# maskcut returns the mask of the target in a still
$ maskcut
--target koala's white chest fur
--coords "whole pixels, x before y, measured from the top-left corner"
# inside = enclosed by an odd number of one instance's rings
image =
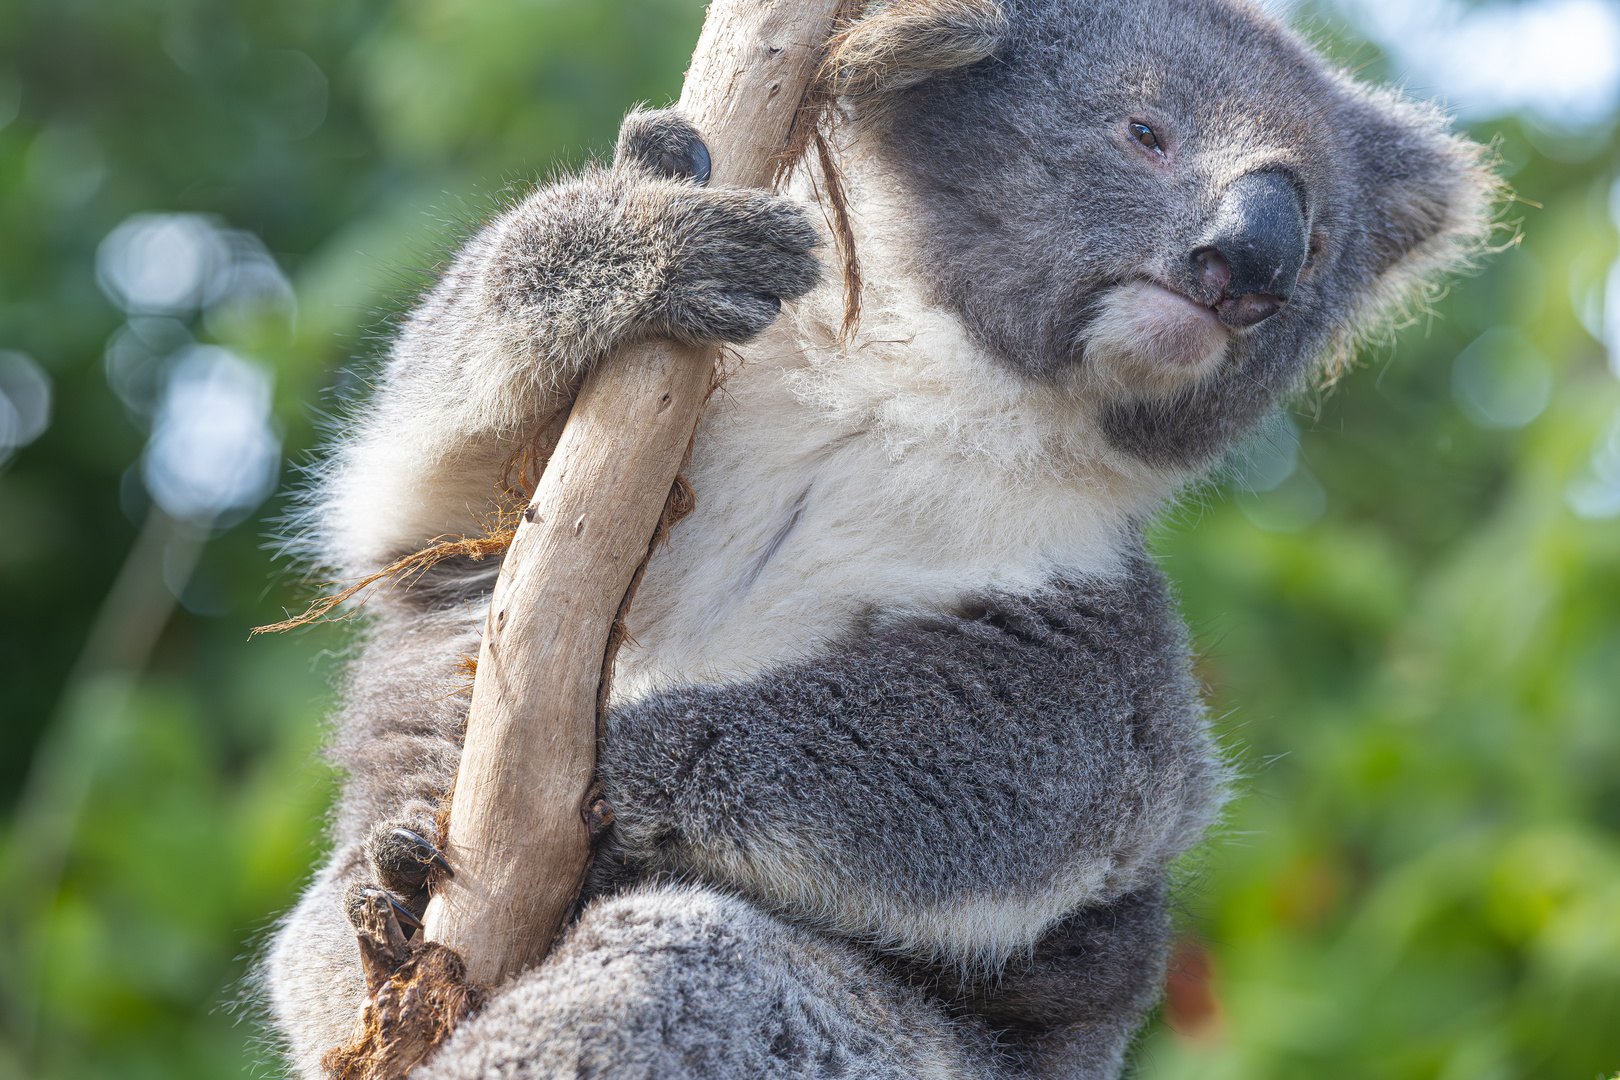
[[[847,349],[835,342],[841,295],[830,283],[787,312],[774,329],[749,347],[705,414],[689,472],[699,505],[651,562],[628,621],[634,644],[620,653],[615,700],[631,700],[662,685],[735,680],[807,654],[868,616],[953,609],[964,598],[990,591],[1033,592],[1059,571],[1074,579],[1115,574],[1133,523],[1166,496],[1174,480],[1115,455],[1094,428],[1093,407],[1078,389],[1034,386],[987,357],[956,320],[893,286],[868,290],[859,337]],[[861,251],[868,268],[882,257],[883,245],[869,241]],[[890,283],[904,278],[882,267],[872,277]]]

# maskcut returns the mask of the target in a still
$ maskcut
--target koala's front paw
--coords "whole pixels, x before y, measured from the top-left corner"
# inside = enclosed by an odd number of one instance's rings
[[[764,331],[778,316],[783,301],[796,299],[810,291],[819,280],[822,267],[811,252],[820,242],[807,216],[799,207],[766,193],[733,190],[708,192],[682,206],[673,223],[679,231],[671,267],[659,297],[659,318],[677,335],[690,340],[744,343]]]
[[[670,194],[656,231],[664,234],[665,273],[655,299],[652,321],[679,337],[695,341],[745,342],[763,332],[779,314],[782,301],[798,299],[818,283],[822,268],[812,252],[821,242],[808,216],[799,206],[767,193],[744,190],[703,190],[710,173],[710,155],[694,127],[675,111],[632,112],[622,128],[614,166],[683,182]]]

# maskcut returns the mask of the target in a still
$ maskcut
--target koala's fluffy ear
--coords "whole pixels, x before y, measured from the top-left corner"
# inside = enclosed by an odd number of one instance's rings
[[[1343,129],[1347,134],[1346,159],[1354,163],[1357,203],[1352,215],[1359,242],[1354,245],[1355,277],[1362,281],[1364,294],[1355,317],[1357,336],[1364,339],[1424,300],[1433,283],[1443,275],[1467,268],[1486,249],[1505,186],[1491,170],[1487,148],[1451,133],[1448,117],[1434,105],[1414,102],[1393,91],[1351,85]]]
[[[834,36],[818,77],[821,84],[831,95],[857,108],[885,94],[921,83],[936,74],[973,64],[992,55],[1007,30],[1007,19],[995,0],[875,0],[867,5],[859,17]]]

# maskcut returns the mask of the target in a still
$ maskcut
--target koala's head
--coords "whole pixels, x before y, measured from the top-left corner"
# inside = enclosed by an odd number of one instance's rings
[[[1352,347],[1356,338],[1482,246],[1497,190],[1479,146],[1451,135],[1440,111],[1358,83],[1320,59],[1287,30],[1242,0],[889,0],[870,6],[836,43],[825,70],[847,117],[911,198],[931,289],[1000,360],[1042,381],[1083,380],[1099,399],[1099,419],[1113,444],[1154,464],[1191,469],[1208,462],[1323,359]]]

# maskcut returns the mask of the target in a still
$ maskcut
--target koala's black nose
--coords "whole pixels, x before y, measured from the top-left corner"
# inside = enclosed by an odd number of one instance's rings
[[[1254,325],[1281,309],[1290,297],[1306,257],[1305,220],[1298,195],[1288,177],[1271,171],[1244,175],[1227,189],[1208,240],[1191,253],[1192,275],[1223,323],[1238,329]]]

